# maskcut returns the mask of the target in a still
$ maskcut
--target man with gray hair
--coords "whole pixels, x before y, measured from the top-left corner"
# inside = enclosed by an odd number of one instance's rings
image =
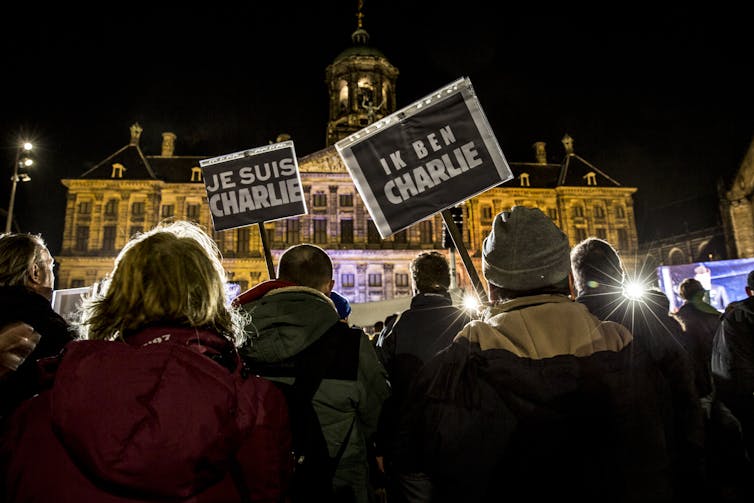
[[[33,336],[35,340],[39,338],[35,348],[18,367],[15,371],[8,373],[0,384],[0,418],[6,417],[21,401],[32,396],[40,391],[40,377],[36,362],[42,358],[57,355],[66,343],[73,339],[68,323],[52,309],[51,302],[55,279],[53,270],[54,260],[41,236],[22,233],[0,235],[0,306],[0,327],[5,327],[11,324],[21,322],[31,327],[38,335]]]
[[[482,269],[489,288],[489,301],[478,320],[470,321],[449,347],[427,362],[417,377],[409,401],[412,407],[405,428],[415,471],[429,474],[434,486],[434,501],[673,501],[674,497],[659,410],[664,406],[651,381],[658,371],[650,358],[634,345],[631,331],[617,323],[597,319],[585,306],[572,300],[569,239],[546,214],[536,208],[518,206],[497,215],[482,248]]]

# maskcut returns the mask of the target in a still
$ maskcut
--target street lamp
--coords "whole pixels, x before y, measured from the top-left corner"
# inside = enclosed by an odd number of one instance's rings
[[[33,165],[33,160],[27,156],[21,157],[21,152],[30,152],[34,146],[29,142],[24,142],[17,150],[15,158],[13,175],[11,179],[12,181],[12,185],[5,229],[5,233],[11,232],[11,228],[17,183],[20,181],[27,182],[31,180],[31,178],[27,173],[18,174],[19,167],[27,168]]]

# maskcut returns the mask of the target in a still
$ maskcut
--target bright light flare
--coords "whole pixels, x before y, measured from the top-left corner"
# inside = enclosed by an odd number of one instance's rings
[[[475,295],[469,293],[465,293],[463,297],[462,301],[464,309],[474,312],[478,311],[479,307],[480,307],[480,303],[478,299]]]
[[[624,286],[624,295],[628,298],[632,300],[638,300],[642,299],[647,289],[645,285],[642,282],[633,280],[634,281],[628,281]]]

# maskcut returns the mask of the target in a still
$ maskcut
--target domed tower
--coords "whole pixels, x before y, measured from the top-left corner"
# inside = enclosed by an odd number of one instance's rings
[[[363,128],[369,124],[395,111],[396,107],[396,96],[395,89],[398,71],[378,49],[369,46],[369,35],[363,26],[364,15],[362,11],[363,1],[358,2],[357,27],[351,37],[354,44],[340,53],[326,69],[326,81],[330,98],[329,105],[329,115],[326,134],[326,146],[331,146],[339,140]]]

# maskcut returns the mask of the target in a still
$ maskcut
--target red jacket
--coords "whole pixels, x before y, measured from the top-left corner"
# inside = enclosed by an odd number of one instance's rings
[[[254,376],[242,378],[237,353],[231,343],[211,332],[171,327],[153,327],[127,338],[127,343],[103,341],[74,341],[66,347],[58,366],[53,387],[24,403],[8,421],[0,438],[0,475],[3,501],[110,502],[137,501],[224,502],[242,501],[269,502],[283,501],[291,474],[289,421],[284,396],[271,382]]]

